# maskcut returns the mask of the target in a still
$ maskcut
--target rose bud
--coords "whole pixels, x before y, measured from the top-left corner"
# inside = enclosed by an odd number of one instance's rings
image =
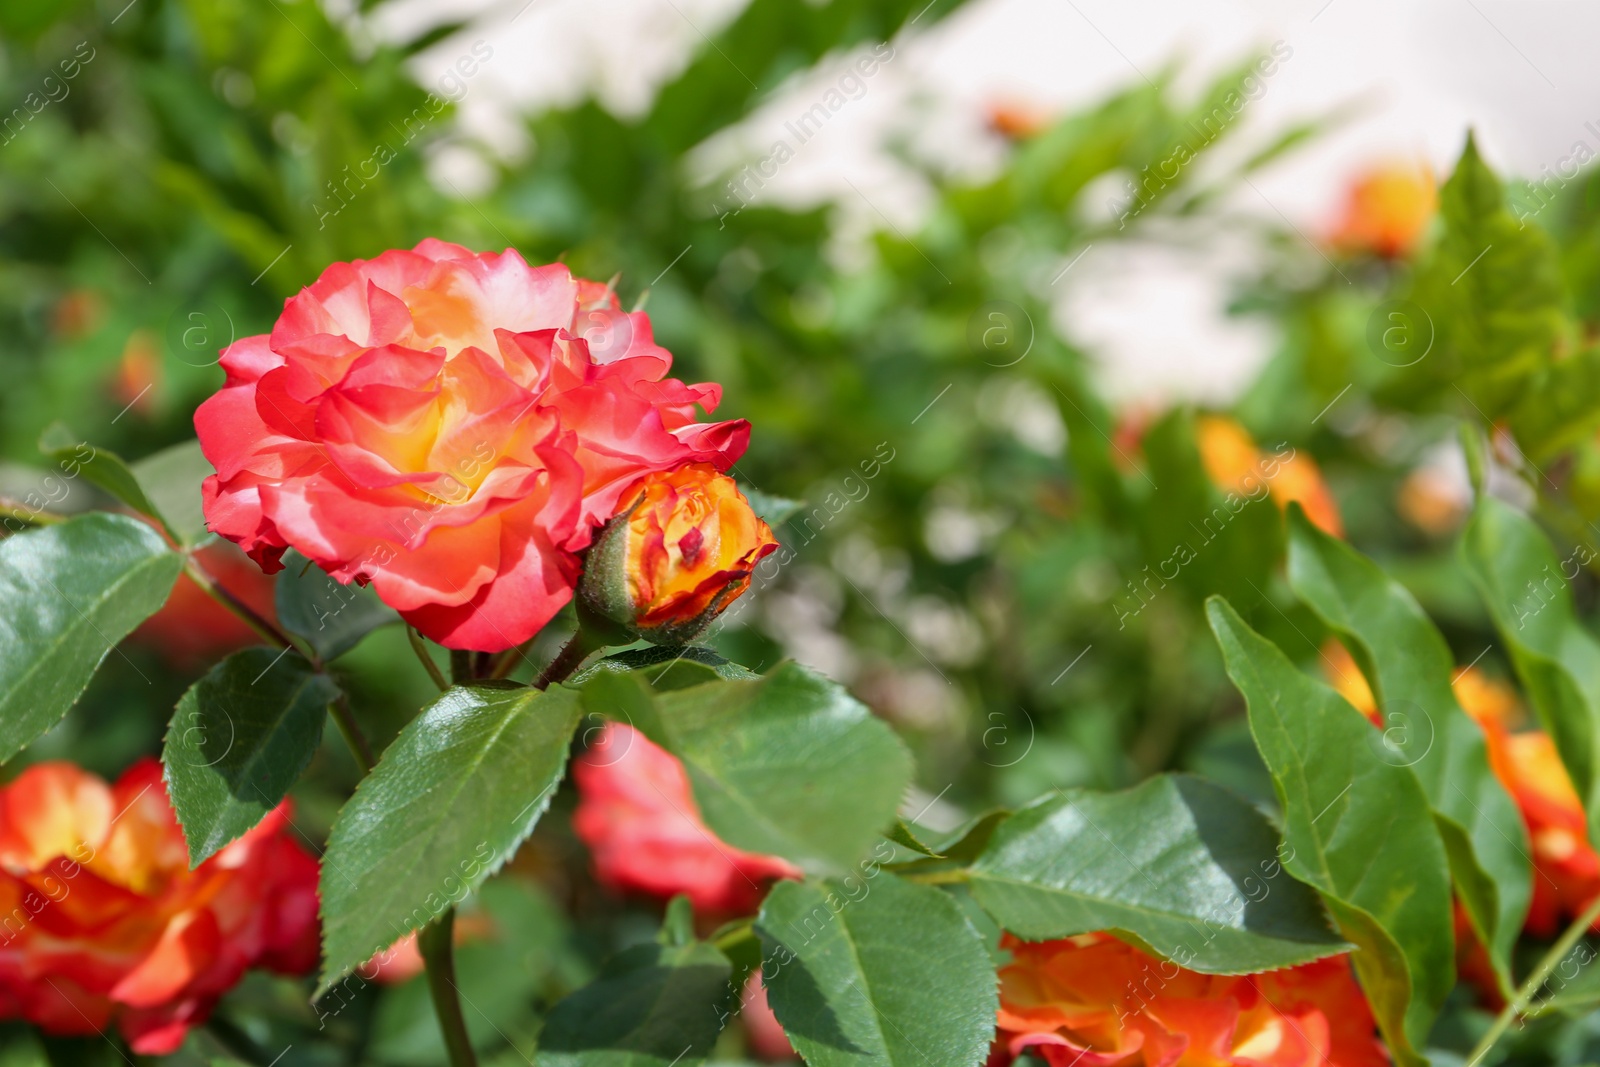
[[[597,617],[619,626],[628,633],[664,645],[690,641],[748,587],[755,564],[778,546],[768,525],[756,515],[732,479],[705,463],[692,463],[670,472],[651,472],[632,489],[591,547],[579,589],[582,612],[591,626]]]

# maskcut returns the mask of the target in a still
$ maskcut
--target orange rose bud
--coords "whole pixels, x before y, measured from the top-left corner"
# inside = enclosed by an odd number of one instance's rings
[[[732,479],[705,463],[693,463],[673,471],[650,473],[633,488],[591,547],[578,593],[586,615],[601,617],[638,636],[663,644],[685,643],[695,637],[748,586],[755,564],[778,546],[770,528],[753,510]]]

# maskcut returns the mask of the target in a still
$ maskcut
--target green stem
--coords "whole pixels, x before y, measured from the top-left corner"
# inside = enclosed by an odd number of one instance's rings
[[[0,520],[10,519],[37,526],[57,524],[65,521],[67,516],[43,510],[30,508],[26,505],[10,498],[0,497]]]
[[[410,645],[418,658],[441,692],[449,688],[449,683],[444,676],[428,652],[421,636],[413,627],[408,624],[405,628]]]
[[[1544,985],[1553,971],[1600,916],[1600,895],[1597,895],[1541,959],[1497,1017],[1466,1059],[1464,1067],[1475,1067],[1526,1009],[1532,999]]]
[[[268,1062],[268,1058],[254,1041],[238,1027],[220,1015],[214,1014],[204,1024],[205,1031],[231,1055],[244,1062],[260,1067]]]
[[[451,1067],[476,1067],[476,1057],[470,1041],[461,1009],[453,962],[453,927],[456,909],[452,908],[419,932],[417,944],[425,964],[428,983],[448,1054]]]
[[[543,690],[568,678],[590,654],[603,646],[603,642],[593,637],[586,628],[580,625],[578,629],[536,680],[533,687]]]
[[[474,656],[472,651],[451,649],[450,654],[451,680],[453,684],[462,685],[467,684],[474,680],[473,660]]]
[[[348,696],[341,690],[337,698],[330,707],[334,720],[364,775],[370,772],[376,761],[369,742],[355,719],[349,704]]]
[[[204,572],[191,556],[185,563],[185,572],[196,585],[241,619],[266,641],[279,647],[298,648],[292,640],[267,619],[259,614]]]

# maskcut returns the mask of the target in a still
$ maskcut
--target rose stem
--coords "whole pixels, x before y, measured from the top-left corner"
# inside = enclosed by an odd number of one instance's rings
[[[581,624],[578,629],[539,676],[533,687],[543,690],[564,680],[571,675],[590,653],[603,646],[603,642],[596,641]]]
[[[347,694],[340,690],[338,696],[330,707],[334,720],[364,775],[370,772],[376,761],[370,745],[354,716],[350,706]]]
[[[185,563],[185,572],[197,586],[235,614],[262,638],[280,647],[298,649],[288,636],[204,572],[191,556]]]
[[[421,635],[410,625],[405,626],[409,643],[420,661],[440,691],[444,691],[449,688],[449,683],[429,654],[424,644]]]
[[[1583,912],[1551,947],[1518,989],[1465,1060],[1465,1067],[1475,1067],[1492,1048],[1547,981],[1551,973],[1595,921],[1600,918],[1600,895],[1596,895]]]
[[[417,945],[424,961],[430,991],[452,1067],[476,1067],[476,1058],[466,1028],[460,1005],[453,961],[453,930],[455,910],[452,906],[418,933]]]
[[[474,680],[475,676],[473,668],[474,656],[473,652],[465,650],[451,649],[450,653],[451,683],[458,685],[468,684]]]

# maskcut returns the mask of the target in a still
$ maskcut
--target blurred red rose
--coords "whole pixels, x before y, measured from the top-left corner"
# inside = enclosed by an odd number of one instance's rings
[[[309,971],[318,961],[317,863],[289,837],[287,801],[240,839],[191,871],[181,830],[168,803],[159,762],[146,759],[130,767],[113,786],[67,762],[34,764],[0,791],[0,1018],[19,1017],[53,1034],[92,1034],[115,1022],[135,1053],[156,1056],[173,1052],[250,967],[262,967],[290,975]]]
[[[1105,934],[1092,934],[1056,941],[1027,943],[1006,934],[1001,945],[1012,953],[1012,961],[1000,969],[999,1035],[993,1064],[1004,1064],[1027,1051],[1056,1067],[1213,1067],[1231,1063],[1247,1067],[1382,1067],[1390,1062],[1376,1035],[1375,1021],[1345,957],[1334,957],[1287,969],[1236,976],[1198,974],[1147,954]]]
[[[240,339],[222,353],[227,384],[197,410],[195,421],[203,450],[218,471],[203,487],[209,528],[237,542],[270,573],[291,544],[341,582],[370,581],[379,596],[426,636],[455,649],[502,650],[532,637],[571,597],[581,551],[625,491],[644,474],[701,460],[726,469],[747,446],[747,422],[699,423],[696,409],[714,410],[721,388],[665,378],[672,357],[654,342],[644,313],[625,313],[609,287],[573,278],[562,264],[531,267],[514,251],[479,254],[429,238],[410,251],[391,250],[372,260],[335,264],[287,303],[271,334]]]
[[[720,840],[702,821],[681,762],[629,726],[612,723],[574,764],[573,779],[580,799],[573,817],[573,828],[592,854],[596,876],[603,885],[616,890],[640,892],[663,899],[682,893],[689,897],[697,913],[719,917],[754,913],[773,879],[802,877],[802,871],[780,857],[744,852]]]

